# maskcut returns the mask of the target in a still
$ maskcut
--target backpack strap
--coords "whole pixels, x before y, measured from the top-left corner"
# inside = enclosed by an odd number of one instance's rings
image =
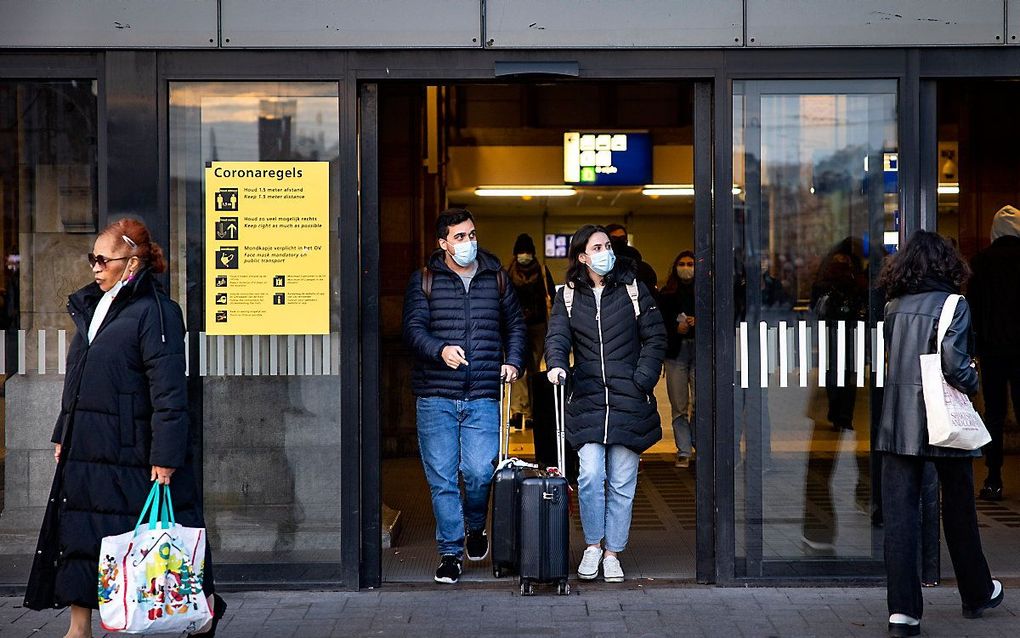
[[[574,295],[573,283],[568,282],[563,288],[563,299],[565,306],[568,319],[571,317],[572,307]]]
[[[500,267],[497,271],[497,281],[499,296],[501,300],[507,288],[507,274],[505,270]]]
[[[422,268],[421,279],[421,288],[426,298],[430,298],[433,280],[433,274],[427,265]]]
[[[433,280],[433,274],[427,266],[422,267],[421,288],[426,298],[430,298]],[[497,282],[500,299],[502,298],[507,288],[507,273],[502,269],[497,270]]]
[[[637,279],[625,285],[631,299],[634,309],[635,317],[640,317],[641,313],[639,299],[639,290]]]

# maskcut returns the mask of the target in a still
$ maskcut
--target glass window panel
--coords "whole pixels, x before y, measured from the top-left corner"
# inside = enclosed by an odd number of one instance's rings
[[[734,83],[734,166],[737,372],[735,380],[737,555],[745,561],[747,575],[767,575],[769,560],[877,558],[870,446],[871,414],[876,392],[875,331],[883,303],[874,287],[883,257],[898,246],[899,235],[896,87],[895,81],[750,81]]]
[[[171,250],[176,258],[170,282],[185,309],[190,328],[189,339],[198,341],[189,364],[190,374],[200,379],[204,449],[204,489],[207,524],[218,564],[289,563],[337,563],[340,555],[339,437],[339,272],[337,219],[339,206],[339,96],[336,82],[315,83],[241,82],[171,83],[170,114]],[[317,161],[329,163],[330,257],[330,334],[324,335],[207,336],[204,332],[205,267],[204,168],[214,161]],[[315,569],[315,579],[327,572]]]
[[[0,252],[5,265],[0,271],[0,366],[3,400],[0,415],[0,583],[25,584],[55,468],[50,440],[62,393],[64,353],[75,328],[65,308],[68,295],[92,280],[85,256],[92,246],[97,228],[97,104],[95,80],[0,81]]]

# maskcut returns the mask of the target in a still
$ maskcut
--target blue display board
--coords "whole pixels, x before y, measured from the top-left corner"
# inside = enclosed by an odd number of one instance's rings
[[[638,186],[652,183],[652,148],[651,137],[648,132],[572,131],[564,133],[564,182],[568,184],[595,186]]]

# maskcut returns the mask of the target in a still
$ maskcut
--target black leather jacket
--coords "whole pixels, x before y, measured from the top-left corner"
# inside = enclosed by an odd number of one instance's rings
[[[933,291],[907,295],[892,300],[886,305],[884,329],[886,358],[888,365],[881,416],[876,437],[875,451],[915,456],[936,457],[961,457],[980,456],[980,452],[930,446],[928,440],[919,355],[936,352],[937,321],[949,293]],[[960,299],[942,345],[942,370],[950,385],[971,396],[978,391],[978,374],[972,364],[971,313],[966,299]]]

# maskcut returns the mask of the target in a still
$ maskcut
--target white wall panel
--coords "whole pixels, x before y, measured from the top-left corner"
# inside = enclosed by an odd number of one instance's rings
[[[494,48],[562,47],[569,48],[592,47],[730,47],[743,45],[743,0],[641,0],[619,1],[595,0],[487,0],[486,5],[486,31],[487,45]]]
[[[223,47],[326,47],[359,48],[380,47],[395,48],[430,47],[481,47],[481,13],[480,0],[221,0]]]
[[[87,1],[53,0],[0,0],[0,47],[43,47],[108,48],[131,47],[217,47],[217,0],[91,0]]]
[[[747,8],[746,16],[748,46],[902,46],[1003,44],[1005,0],[746,0]]]

